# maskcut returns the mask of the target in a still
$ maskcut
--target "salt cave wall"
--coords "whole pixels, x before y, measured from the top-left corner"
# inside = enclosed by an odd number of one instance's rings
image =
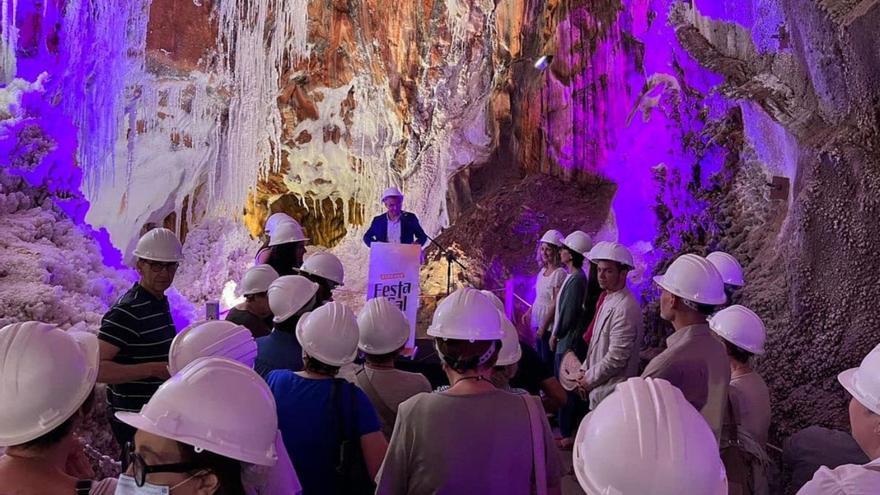
[[[769,349],[760,367],[771,380],[776,424],[783,435],[807,424],[846,425],[846,395],[834,380],[838,372],[857,363],[880,339],[877,307],[871,303],[880,295],[876,249],[878,240],[878,190],[880,175],[880,42],[875,34],[880,23],[880,5],[876,2],[786,0],[781,2],[754,1],[750,11],[733,2],[698,3],[698,10],[679,9],[671,17],[682,45],[704,66],[725,76],[722,93],[742,102],[745,138],[741,169],[735,175],[736,188],[718,202],[735,208],[718,243],[747,260],[750,285],[743,290],[741,301],[754,307],[769,323]],[[755,167],[792,180],[788,204],[774,205],[769,212],[758,200],[747,207],[763,185],[761,177],[747,178]]]

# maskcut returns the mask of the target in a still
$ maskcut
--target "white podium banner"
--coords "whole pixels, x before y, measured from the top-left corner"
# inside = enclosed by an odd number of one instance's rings
[[[420,298],[419,274],[421,255],[421,247],[417,244],[397,244],[373,242],[371,246],[368,284],[367,289],[367,300],[377,297],[385,297],[397,305],[405,314],[410,324],[410,335],[405,347],[412,348],[415,344],[415,328]]]

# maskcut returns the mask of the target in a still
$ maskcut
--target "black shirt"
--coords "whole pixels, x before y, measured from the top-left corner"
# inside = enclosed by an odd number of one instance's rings
[[[271,331],[271,318],[263,319],[246,310],[242,310],[237,308],[233,308],[227,313],[226,320],[243,326],[249,329],[255,339],[261,337],[268,335]]]
[[[510,380],[510,388],[520,388],[526,390],[531,394],[537,396],[541,390],[540,385],[543,381],[554,376],[553,371],[550,366],[542,361],[536,351],[526,342],[520,341],[520,344],[522,353],[519,361],[516,375]]]
[[[136,282],[103,317],[98,338],[120,349],[112,361],[124,365],[138,364],[148,362],[167,362],[171,343],[176,333],[167,298],[157,299]],[[156,378],[146,378],[126,383],[108,385],[107,401],[114,411],[139,412],[142,406],[147,403],[164,380]]]

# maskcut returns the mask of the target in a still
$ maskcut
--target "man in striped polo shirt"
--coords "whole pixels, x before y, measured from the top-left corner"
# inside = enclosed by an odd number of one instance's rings
[[[167,299],[164,294],[171,285],[179,263],[182,259],[182,247],[174,233],[165,228],[156,228],[145,233],[138,242],[134,254],[137,258],[136,269],[140,278],[103,317],[99,333],[100,359],[98,382],[108,384],[107,391],[109,419],[115,439],[122,446],[133,439],[135,429],[117,420],[113,414],[117,411],[139,412],[169,375],[167,368],[168,352],[176,333]]]

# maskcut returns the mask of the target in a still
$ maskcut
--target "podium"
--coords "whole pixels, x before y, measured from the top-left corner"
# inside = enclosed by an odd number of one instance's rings
[[[372,242],[370,249],[370,260],[366,299],[370,300],[376,297],[385,297],[398,306],[406,316],[410,326],[410,335],[406,344],[407,348],[415,348],[415,328],[419,304],[420,287],[419,282],[419,277],[421,258],[421,247],[417,244],[396,244],[377,242]]]

